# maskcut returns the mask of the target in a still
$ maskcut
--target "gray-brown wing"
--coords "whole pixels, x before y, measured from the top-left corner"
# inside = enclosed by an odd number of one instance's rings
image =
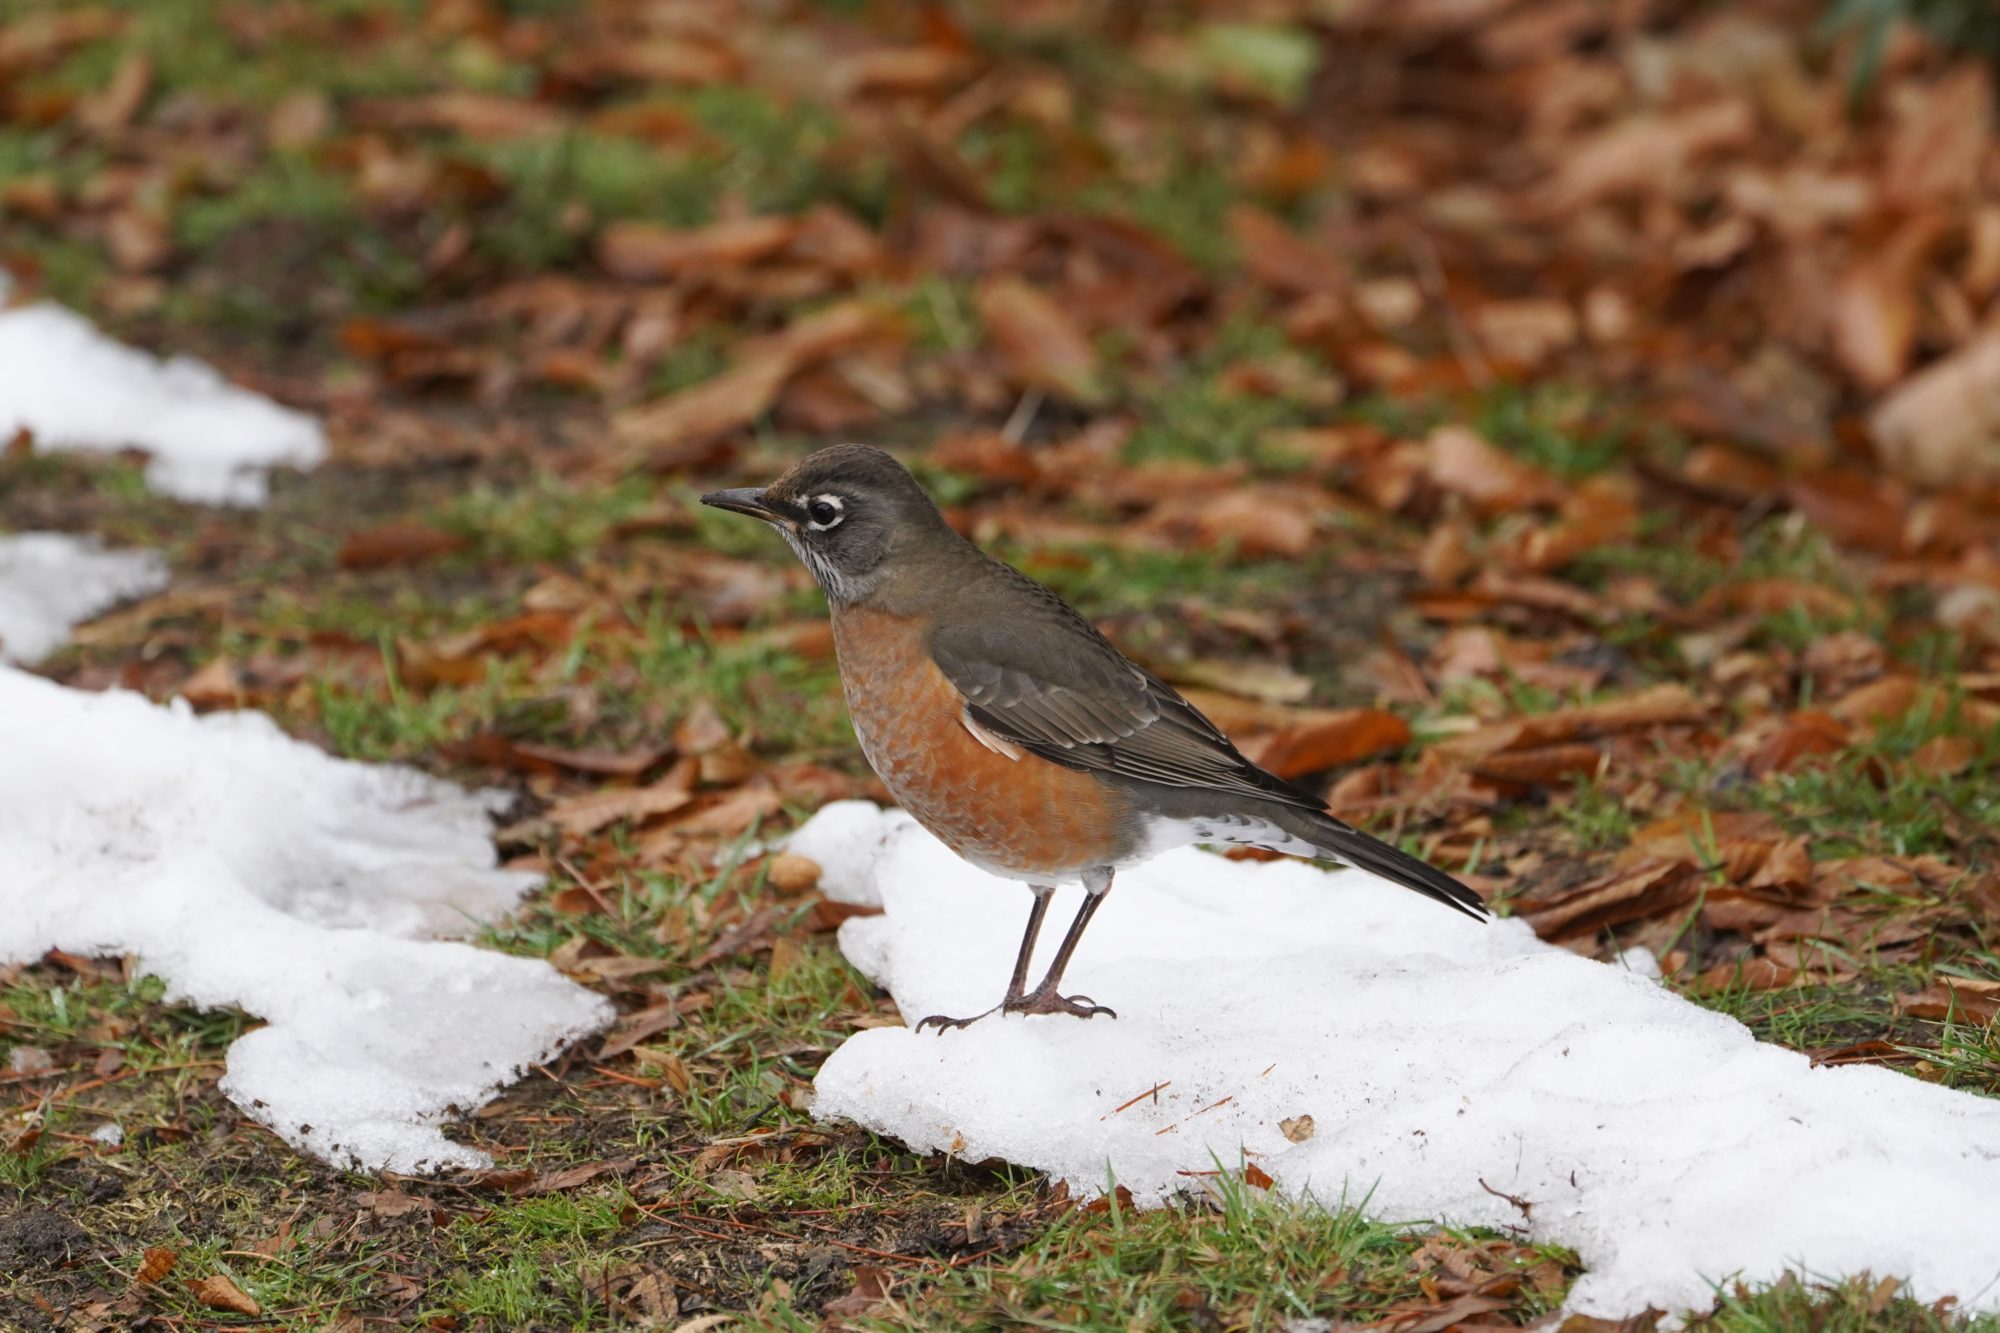
[[[977,620],[946,619],[933,633],[930,648],[937,665],[966,698],[969,716],[986,730],[1052,762],[1167,785],[1253,796],[1316,811],[1325,809],[1321,801],[1251,764],[1208,719],[1162,682],[1122,656],[1097,630],[1044,587],[1007,569],[1019,583],[1010,590],[1008,616]]]

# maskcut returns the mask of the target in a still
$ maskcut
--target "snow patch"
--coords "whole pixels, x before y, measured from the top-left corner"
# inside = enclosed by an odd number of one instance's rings
[[[899,1027],[858,1032],[835,1052],[817,1076],[815,1115],[853,1121],[922,1150],[1018,1162],[1096,1194],[1112,1174],[1146,1204],[1198,1186],[1203,1173],[1253,1160],[1289,1194],[1330,1206],[1362,1199],[1377,1218],[1485,1225],[1576,1248],[1588,1270],[1570,1296],[1572,1310],[1609,1317],[1708,1306],[1715,1280],[1773,1280],[1786,1270],[1902,1277],[1923,1302],[1953,1294],[1965,1309],[2000,1310],[2000,1254],[1989,1222],[2000,1191],[2000,1103],[1870,1067],[1812,1068],[1805,1056],[1756,1041],[1740,1023],[1680,999],[1633,965],[1608,967],[1541,943],[1517,920],[1480,925],[1360,871],[1328,873],[1301,862],[1237,863],[1185,848],[1123,873],[1084,939],[1064,986],[1117,1009],[1119,1019],[994,1018],[942,1035]],[[863,821],[848,803],[831,809],[795,834],[791,848],[823,861],[827,885],[853,895],[878,892],[886,914],[845,922],[839,940],[851,961],[894,993],[906,1021],[985,1010],[1003,991],[1029,903],[1020,886],[969,867],[898,812]],[[1067,888],[1053,902],[1037,963],[1045,964],[1081,895]],[[1315,1133],[1293,1144],[1279,1122],[1309,1114]]]
[[[30,962],[49,950],[137,954],[142,969],[163,976],[173,997],[206,1007],[236,1005],[268,1021],[230,1047],[222,1089],[241,1107],[293,1145],[335,1164],[406,1172],[485,1163],[485,1155],[445,1138],[440,1126],[611,1017],[607,1004],[545,964],[437,938],[508,910],[537,877],[496,869],[489,814],[494,799],[405,768],[342,761],[284,735],[268,717],[250,711],[197,717],[183,704],[161,707],[132,692],[82,693],[0,665],[0,962]]]
[[[161,557],[150,551],[105,551],[96,539],[56,533],[29,533],[0,537],[0,659],[32,664],[62,646],[75,626],[124,599],[151,593],[167,585],[167,570]]]
[[[326,453],[324,434],[314,419],[229,383],[206,364],[188,357],[161,359],[103,336],[83,317],[50,302],[0,310],[0,444],[26,428],[37,450],[115,451],[134,447],[150,454],[145,477],[154,491],[194,503],[259,505],[266,497],[268,469],[279,466],[313,467]]]

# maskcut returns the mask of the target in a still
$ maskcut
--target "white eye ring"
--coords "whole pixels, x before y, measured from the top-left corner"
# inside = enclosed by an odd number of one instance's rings
[[[807,525],[813,531],[826,531],[838,525],[844,518],[844,505],[839,496],[831,494],[823,494],[813,497],[805,506],[809,517]],[[830,517],[820,518],[823,508],[833,511]]]

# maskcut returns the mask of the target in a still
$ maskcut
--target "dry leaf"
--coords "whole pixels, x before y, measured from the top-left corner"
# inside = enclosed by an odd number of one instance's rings
[[[1097,353],[1064,307],[1043,292],[1012,276],[996,276],[982,283],[975,293],[975,306],[1004,363],[1017,381],[1088,405],[1100,403],[1105,395]]]
[[[208,1277],[186,1282],[187,1288],[202,1305],[254,1317],[262,1314],[262,1308],[226,1274],[216,1274]]]
[[[1554,478],[1500,450],[1466,427],[1446,424],[1434,430],[1425,443],[1428,475],[1433,483],[1445,491],[1462,496],[1488,512],[1510,512],[1533,505],[1558,502],[1564,492]]]
[[[873,1265],[861,1264],[853,1268],[854,1288],[846,1295],[826,1302],[822,1307],[822,1313],[838,1318],[855,1318],[867,1315],[888,1299],[894,1282],[887,1270]]]
[[[810,858],[787,852],[770,857],[765,866],[766,882],[777,892],[789,895],[810,891],[818,885],[823,868]]]
[[[1984,335],[1908,379],[1878,404],[1867,422],[1882,463],[1891,469],[1928,485],[1961,485],[2000,478],[2000,331]]]
[[[1260,209],[1240,204],[1232,207],[1226,224],[1251,276],[1283,295],[1339,295],[1350,286],[1344,265],[1330,252],[1301,239],[1282,222]]]
[[[1247,758],[1281,777],[1293,778],[1350,763],[1407,745],[1413,736],[1407,723],[1396,715],[1372,709],[1355,709],[1315,715],[1267,736],[1246,740],[1242,746]]]
[[[641,822],[679,809],[689,804],[692,798],[689,782],[693,774],[677,767],[658,781],[646,787],[601,791],[558,801],[547,813],[548,819],[570,836],[583,837],[620,821]]]
[[[136,1281],[147,1284],[157,1283],[173,1268],[178,1259],[177,1251],[168,1247],[146,1247],[143,1262],[135,1276]]]
[[[882,327],[882,315],[873,305],[849,301],[805,316],[779,333],[746,345],[734,367],[717,377],[657,401],[620,412],[614,420],[614,433],[627,448],[658,452],[746,427],[769,411],[783,385],[798,372],[842,348],[854,344]]]
[[[678,1027],[682,1020],[678,1005],[673,1001],[668,1001],[628,1015],[620,1020],[602,1042],[597,1057],[600,1061],[609,1061],[639,1046],[658,1033]]]
[[[445,533],[418,524],[396,523],[351,534],[343,541],[338,554],[340,568],[351,570],[368,570],[419,563],[465,547],[468,543],[464,537]]]
[[[188,677],[180,686],[180,695],[195,707],[204,709],[241,706],[244,696],[244,684],[234,662],[226,656],[218,656],[210,660]]]
[[[597,261],[617,278],[652,280],[685,275],[699,277],[707,269],[751,264],[784,250],[799,232],[799,220],[785,217],[746,217],[726,220],[696,230],[677,230],[639,221],[615,222],[606,227],[597,242]]]
[[[1914,1017],[1934,1021],[1950,1021],[1961,1026],[1986,1027],[2000,1020],[2000,992],[1976,989],[1977,983],[1969,983],[1957,978],[1943,977],[1939,983],[1914,994],[1898,994],[1895,1000],[1897,1011]]]

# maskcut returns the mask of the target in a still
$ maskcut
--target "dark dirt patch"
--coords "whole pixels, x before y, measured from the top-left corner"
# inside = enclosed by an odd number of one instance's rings
[[[15,1271],[62,1266],[81,1260],[90,1254],[90,1237],[68,1217],[49,1209],[29,1208],[0,1219],[0,1266]]]

